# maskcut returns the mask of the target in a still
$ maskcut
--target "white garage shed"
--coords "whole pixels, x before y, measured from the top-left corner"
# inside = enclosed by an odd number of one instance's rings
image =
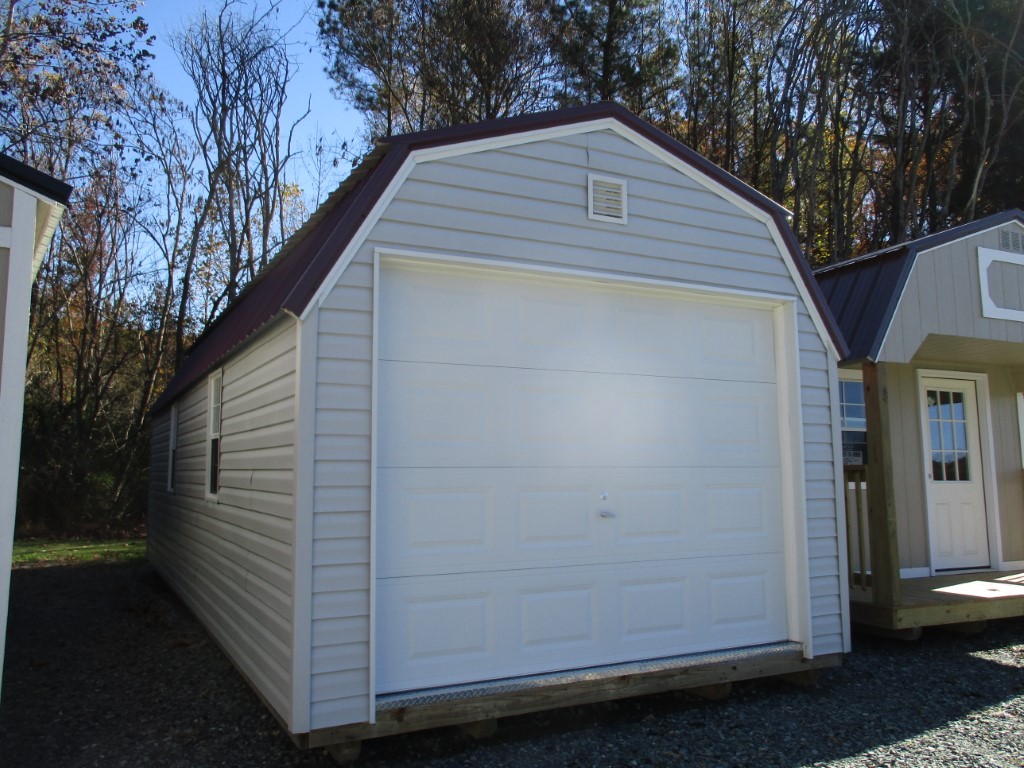
[[[404,731],[646,692],[809,670],[837,663],[849,644],[838,445],[837,366],[843,347],[779,206],[615,104],[604,104],[389,139],[378,147],[196,346],[154,411],[149,555],[301,745],[338,744]]]

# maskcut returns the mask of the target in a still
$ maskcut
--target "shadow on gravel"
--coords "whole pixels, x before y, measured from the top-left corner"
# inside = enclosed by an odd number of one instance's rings
[[[960,765],[1021,765],[1024,757],[1024,724],[1003,706],[1024,694],[1024,620],[993,622],[985,634],[965,637],[934,630],[914,644],[855,638],[855,649],[842,668],[826,672],[815,689],[801,689],[770,680],[737,684],[729,701],[710,703],[681,692],[504,719],[494,737],[476,743],[454,729],[442,729],[365,743],[361,766],[775,766],[946,765],[954,755]],[[197,623],[146,564],[112,566],[66,566],[17,570],[13,573],[7,652],[0,709],[0,764],[14,768],[37,766],[332,766],[323,753],[298,751]],[[860,760],[859,753],[891,747],[892,760]],[[991,757],[999,751],[1018,756],[1011,762]]]

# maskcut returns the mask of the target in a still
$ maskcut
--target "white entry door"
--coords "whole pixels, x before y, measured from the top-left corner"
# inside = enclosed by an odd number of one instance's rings
[[[376,663],[377,693],[400,691],[774,642],[788,639],[782,500],[775,329],[770,307],[707,299],[669,290],[489,269],[386,261],[381,264],[378,343]]]
[[[973,380],[937,378],[921,378],[921,392],[924,409],[926,471],[932,562],[935,571],[989,567],[990,561],[976,386]]]

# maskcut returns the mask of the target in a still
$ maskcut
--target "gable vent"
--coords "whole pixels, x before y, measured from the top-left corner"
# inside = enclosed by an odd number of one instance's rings
[[[622,224],[626,224],[628,216],[627,207],[627,185],[625,180],[589,174],[588,179],[588,214],[590,219]]]
[[[1004,229],[1000,231],[1000,238],[1001,250],[1006,251],[1010,251],[1018,253],[1024,253],[1024,236],[1018,231],[1013,231]]]

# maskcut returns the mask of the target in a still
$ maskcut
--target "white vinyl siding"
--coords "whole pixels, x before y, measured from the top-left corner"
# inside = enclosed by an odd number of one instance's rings
[[[170,408],[158,416],[154,428],[148,545],[150,561],[193,611],[263,697],[286,722],[291,718],[291,662],[293,639],[293,567],[296,323],[289,319],[276,322],[224,363],[220,428],[220,486],[216,501],[208,499],[209,381],[205,380],[177,398],[178,442],[175,492],[169,495],[164,487],[168,458]]]
[[[609,130],[421,163],[415,167],[319,310],[315,456],[312,691],[312,729],[365,720],[369,711],[370,469],[373,278],[373,254],[376,247],[603,272],[721,288],[798,297],[796,287],[768,227],[729,201]],[[837,516],[828,351],[806,309],[797,297],[797,334],[813,640],[816,655],[843,652]],[[587,174],[596,173],[629,181],[629,224],[624,226],[590,220],[587,211]]]

